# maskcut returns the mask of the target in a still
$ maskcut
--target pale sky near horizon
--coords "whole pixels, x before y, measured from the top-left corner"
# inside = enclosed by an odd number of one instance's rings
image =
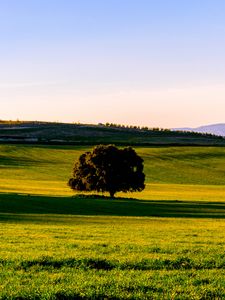
[[[225,0],[219,0],[107,0],[0,0],[0,119],[39,120],[90,123],[103,123],[107,122],[164,127],[193,127],[215,123],[225,123]]]

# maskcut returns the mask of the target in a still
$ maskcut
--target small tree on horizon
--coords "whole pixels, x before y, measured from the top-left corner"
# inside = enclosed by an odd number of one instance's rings
[[[94,148],[91,153],[90,151],[83,153],[75,164],[73,171],[73,177],[69,179],[68,185],[75,191],[86,191],[109,192],[110,196],[113,198],[116,192],[129,192],[142,191],[145,187],[144,180],[145,182],[145,175],[143,172],[143,160],[130,146],[123,149],[119,149],[113,145],[99,145]]]

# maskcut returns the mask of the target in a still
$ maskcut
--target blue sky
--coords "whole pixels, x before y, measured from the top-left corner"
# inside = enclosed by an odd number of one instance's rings
[[[167,0],[54,0],[0,0],[0,36],[1,40],[0,55],[0,119],[43,120],[92,123],[107,122],[165,127],[196,126],[203,124],[224,122],[225,100],[225,0],[185,0],[181,1]]]

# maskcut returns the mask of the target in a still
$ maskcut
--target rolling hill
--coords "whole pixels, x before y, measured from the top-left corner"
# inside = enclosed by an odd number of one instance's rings
[[[96,125],[88,124],[48,123],[50,122],[14,122],[0,121],[0,143],[21,143],[25,144],[29,143],[40,144],[62,144],[83,145],[106,144],[111,143],[121,145],[201,145],[206,146],[225,145],[225,140],[224,138],[203,133],[186,132],[155,128],[151,129],[145,127],[141,128],[134,126],[133,127],[111,124],[100,124]]]

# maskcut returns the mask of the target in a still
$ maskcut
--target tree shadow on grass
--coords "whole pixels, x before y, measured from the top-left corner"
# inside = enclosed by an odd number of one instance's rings
[[[22,215],[46,215],[58,215],[60,221],[60,215],[106,216],[123,216],[146,217],[168,217],[191,218],[225,218],[225,202],[186,201],[168,200],[142,200],[131,198],[117,198],[111,199],[110,197],[95,195],[77,195],[72,197],[68,197],[37,195],[20,194],[10,193],[0,193],[0,221],[6,221],[13,218],[22,219]]]

